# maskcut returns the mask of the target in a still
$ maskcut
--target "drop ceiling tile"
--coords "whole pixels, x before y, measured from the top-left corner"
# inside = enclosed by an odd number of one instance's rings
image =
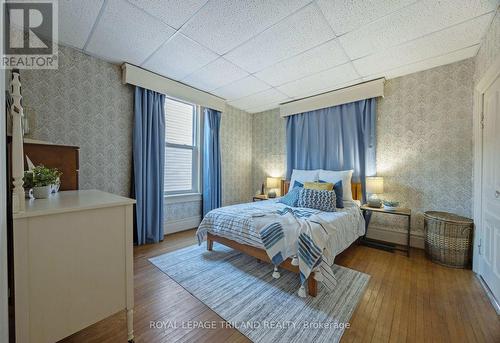
[[[74,0],[70,1],[62,1],[58,2],[59,41],[65,45],[75,47],[79,49],[83,49],[102,6],[104,0],[89,0],[87,1]]]
[[[248,41],[234,50],[225,55],[227,59],[240,66],[249,72],[253,73],[263,69],[275,63],[298,54],[329,40],[334,38],[334,34],[315,3],[313,3],[299,11]]]
[[[351,63],[347,63],[299,80],[293,81],[278,87],[279,90],[290,97],[296,98],[300,98],[322,93],[322,92],[335,89],[339,85],[355,80],[358,80],[360,77],[354,69]]]
[[[178,29],[202,7],[209,0],[183,0],[181,1],[177,0],[128,0],[128,1],[171,26]]]
[[[353,30],[361,26],[393,12],[415,2],[417,0],[383,0],[361,1],[329,0],[318,0],[317,2],[322,11],[336,34],[340,35]]]
[[[255,74],[257,77],[274,86],[278,86],[285,83],[302,78],[329,68],[348,62],[349,60],[343,50],[339,45],[337,40],[335,39],[291,58],[273,65]]]
[[[223,58],[219,58],[191,74],[182,80],[185,83],[206,91],[211,91],[248,76],[249,74],[237,66],[228,61]]]
[[[217,59],[219,56],[213,52],[178,32],[177,32],[143,64],[144,68],[173,79],[180,80],[207,64]]]
[[[143,12],[124,0],[108,0],[98,23],[86,48],[89,53],[99,56],[110,61],[119,63],[124,61],[139,65],[175,32],[171,27]]]
[[[240,44],[306,5],[311,0],[291,0],[285,1],[251,0],[239,1],[231,0],[220,0],[216,1],[209,1],[181,30],[183,33],[220,54],[224,54]]]
[[[435,57],[430,58],[423,61],[404,66],[389,70],[383,73],[385,77],[389,79],[425,70],[448,64],[459,61],[469,58],[473,57],[477,54],[480,44],[479,44],[446,54]]]
[[[394,13],[346,34],[340,37],[340,41],[342,45],[351,59],[356,59],[423,36],[462,22],[488,12],[493,11],[496,7],[495,0],[475,0],[463,1],[458,6],[455,0],[446,0],[442,1],[428,0],[424,0],[406,7]]]
[[[466,22],[398,46],[383,51],[377,54],[372,55],[353,61],[357,71],[363,76],[367,76],[381,73],[388,70],[434,57],[475,45],[480,43],[483,36],[491,21],[493,14],[490,13]]]
[[[245,110],[249,108],[260,106],[265,106],[271,104],[278,104],[290,98],[284,94],[276,89],[272,88],[261,92],[257,93],[237,100],[228,102],[232,106]]]
[[[234,100],[260,92],[265,90],[271,88],[269,85],[264,82],[253,76],[248,76],[248,77],[241,79],[222,87],[212,91],[212,93],[225,99],[230,100]]]

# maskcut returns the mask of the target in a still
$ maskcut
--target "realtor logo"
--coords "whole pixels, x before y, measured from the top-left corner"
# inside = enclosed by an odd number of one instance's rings
[[[2,56],[1,67],[10,69],[14,68],[19,69],[57,69],[57,40],[58,28],[57,21],[58,17],[57,8],[57,0],[33,0],[31,1],[11,1],[3,3],[3,47],[4,55]]]

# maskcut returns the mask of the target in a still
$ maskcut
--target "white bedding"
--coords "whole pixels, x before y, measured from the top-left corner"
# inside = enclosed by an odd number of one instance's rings
[[[227,206],[209,212],[200,225],[197,232],[198,238],[200,242],[206,238],[206,233],[210,232],[243,244],[264,248],[260,233],[257,231],[263,226],[258,222],[266,212],[283,210],[289,206],[277,202],[277,199]],[[326,263],[332,265],[335,256],[343,251],[365,232],[365,222],[359,207],[359,202],[353,201],[344,201],[344,208],[333,212],[327,212],[315,211],[314,219],[320,221],[327,233],[327,240],[322,244],[325,248],[323,255]],[[297,232],[288,232],[289,236],[298,238],[299,233],[297,228]],[[298,211],[311,211],[310,209],[300,208],[291,208]],[[298,254],[294,243],[291,254]],[[290,227],[286,230],[295,230]]]

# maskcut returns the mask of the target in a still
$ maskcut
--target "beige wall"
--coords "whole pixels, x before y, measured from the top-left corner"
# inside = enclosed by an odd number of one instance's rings
[[[445,210],[471,217],[472,178],[472,80],[474,68],[474,60],[470,59],[393,79],[387,81],[385,90],[386,96],[377,102],[377,164],[378,174],[385,177],[386,185],[384,197],[400,201],[402,206],[411,207],[416,214],[413,219],[412,228],[414,233],[421,236],[423,232],[422,212],[428,210]],[[285,169],[285,121],[279,118],[279,110],[273,110],[253,115],[253,183],[255,189],[261,183],[265,176],[273,170],[284,175]],[[391,217],[378,215],[373,218],[373,226],[383,230],[400,231],[404,229],[405,222]]]

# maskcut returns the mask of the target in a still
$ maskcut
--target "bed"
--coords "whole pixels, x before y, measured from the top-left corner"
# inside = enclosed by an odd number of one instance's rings
[[[278,267],[300,274],[303,286],[299,290],[299,296],[305,296],[305,284],[307,284],[308,294],[316,297],[318,290],[318,281],[333,281],[329,275],[327,266],[333,265],[335,256],[343,251],[365,233],[364,219],[359,208],[359,199],[361,199],[361,184],[352,182],[351,186],[353,201],[344,201],[344,208],[333,212],[325,212],[300,208],[293,208],[278,202],[278,199],[228,206],[213,210],[207,214],[198,229],[197,234],[200,245],[206,238],[207,250],[212,251],[214,241],[254,257],[261,261],[271,263],[275,265],[273,277],[279,277]],[[286,257],[280,258],[270,257],[270,249],[266,235],[262,234],[270,225],[265,226],[278,216],[280,220],[289,221],[288,226],[284,223],[287,232],[295,230],[298,232],[288,233],[288,237],[292,237],[300,244],[288,244],[286,248],[277,255]],[[305,226],[307,231],[313,228],[311,235],[321,242],[321,264],[311,265],[309,271],[302,260],[306,259],[302,254],[300,241],[302,237],[303,228],[297,229],[300,225]],[[284,179],[281,183],[281,194],[287,194],[290,183]],[[269,237],[277,237],[273,232]],[[292,251],[292,247],[299,247]]]

